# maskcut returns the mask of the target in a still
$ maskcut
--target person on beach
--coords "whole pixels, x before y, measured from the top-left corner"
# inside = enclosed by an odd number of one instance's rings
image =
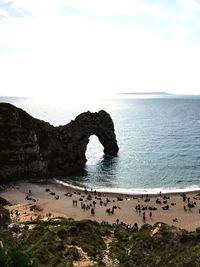
[[[87,194],[87,188],[85,186],[84,189],[85,194]]]
[[[138,231],[139,228],[137,223],[135,222],[133,226],[133,230]]]
[[[146,212],[143,212],[143,220],[144,224],[146,220],[145,213]]]
[[[94,216],[95,214],[94,208],[91,208],[91,215]]]

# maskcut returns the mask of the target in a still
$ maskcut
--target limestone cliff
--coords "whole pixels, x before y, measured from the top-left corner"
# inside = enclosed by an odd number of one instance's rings
[[[10,104],[4,103],[0,103],[0,181],[9,178],[51,177],[55,175],[67,175],[82,170],[86,161],[85,154],[90,135],[96,135],[103,146],[105,155],[109,155],[116,156],[118,151],[118,147],[114,130],[113,122],[109,114],[103,110],[96,113],[86,112],[81,114],[68,124],[64,126],[55,127],[46,122],[34,118],[24,111]]]

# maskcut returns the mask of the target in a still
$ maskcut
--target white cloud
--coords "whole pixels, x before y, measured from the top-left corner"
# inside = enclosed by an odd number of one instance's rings
[[[97,16],[112,16],[118,14],[134,14],[139,12],[140,13],[152,15],[161,16],[170,15],[170,13],[169,13],[164,10],[158,5],[152,5],[151,2],[147,1],[129,0],[103,0],[99,1],[89,0],[81,1],[83,0],[75,0],[77,1],[71,0],[64,1],[60,0],[60,4],[67,6],[70,6],[87,11],[87,13]]]
[[[195,10],[200,10],[200,3],[198,1],[194,0],[177,0],[179,4],[182,8],[189,8]]]
[[[40,1],[14,0],[13,7],[18,8],[22,7],[32,12],[33,16],[2,20],[0,26],[0,45],[23,48],[18,52],[8,53],[0,51],[1,94],[12,95],[45,95],[48,91],[48,95],[53,97],[57,94],[67,97],[79,96],[82,98],[98,94],[103,95],[114,92],[133,91],[171,91],[181,93],[200,93],[200,84],[197,71],[200,58],[200,49],[198,45],[178,42],[175,38],[167,40],[160,30],[139,25],[130,24],[126,25],[110,20],[99,19],[84,15],[80,15],[62,11],[63,4],[72,5],[82,10],[86,10],[91,14],[101,16],[110,16],[117,13],[142,12],[157,16],[169,14],[158,5],[154,6],[141,1],[88,1],[68,1],[58,0]],[[174,31],[177,36],[183,28],[178,27]],[[186,33],[183,30],[182,36]]]

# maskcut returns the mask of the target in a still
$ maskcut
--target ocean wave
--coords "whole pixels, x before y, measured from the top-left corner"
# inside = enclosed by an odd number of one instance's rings
[[[158,194],[161,192],[165,194],[170,193],[177,193],[186,192],[184,193],[191,192],[200,191],[200,186],[198,185],[192,185],[190,186],[189,186],[181,188],[180,187],[174,188],[149,188],[123,188],[99,187],[90,187],[86,186],[89,191],[91,188],[94,190],[104,193],[109,193],[128,194],[138,195],[143,194],[148,194],[153,195]],[[73,188],[74,189],[83,191],[85,188],[85,185],[81,186],[74,185],[57,179],[54,179],[55,182],[64,186]]]

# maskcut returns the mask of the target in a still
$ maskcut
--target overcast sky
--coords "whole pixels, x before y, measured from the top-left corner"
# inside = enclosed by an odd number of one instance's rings
[[[133,92],[164,91],[173,93],[194,94],[200,94],[200,77],[199,73],[200,55],[200,0],[78,0],[0,0],[0,95],[29,96],[48,95],[52,97],[56,95],[69,98],[73,96],[86,97],[96,95],[104,96],[108,94],[123,92]]]

